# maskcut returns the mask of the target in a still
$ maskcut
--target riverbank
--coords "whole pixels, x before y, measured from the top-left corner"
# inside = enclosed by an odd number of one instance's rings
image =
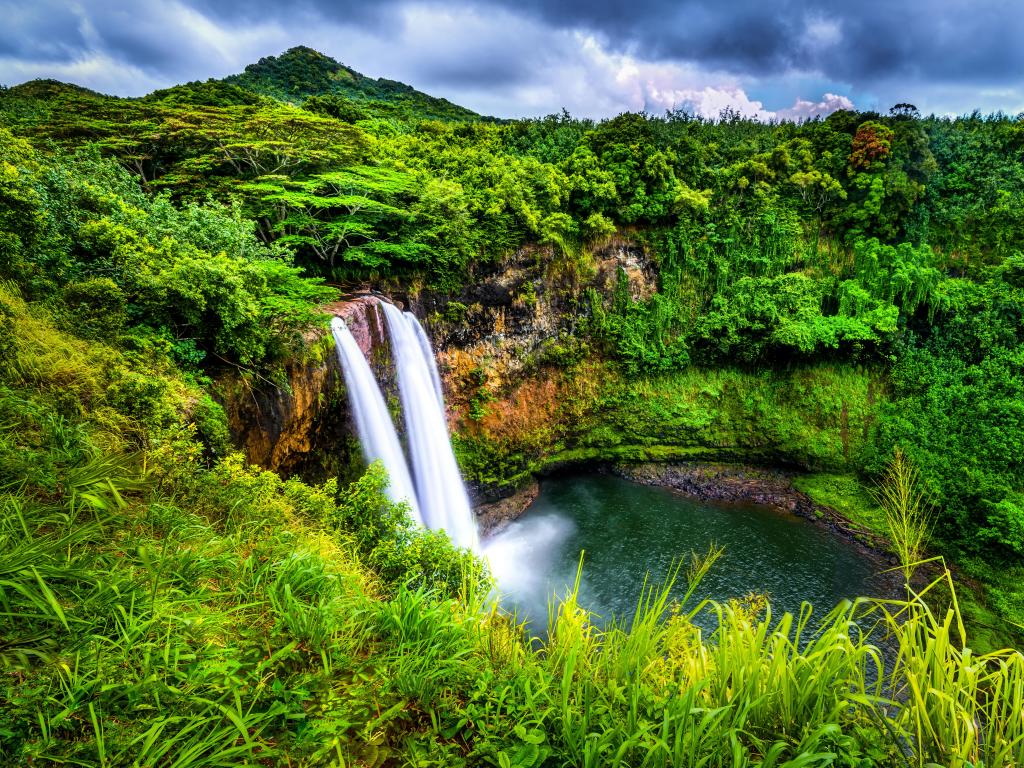
[[[821,525],[870,553],[889,567],[896,565],[895,557],[889,551],[885,537],[865,526],[859,524],[832,507],[819,503],[793,484],[801,475],[783,470],[739,464],[696,462],[649,462],[637,464],[617,463],[596,465],[594,472],[612,474],[643,485],[667,488],[698,501],[721,503],[750,503],[761,504],[792,513]],[[532,477],[529,482],[506,498],[477,505],[477,520],[483,535],[492,535],[523,514],[539,494],[539,481]]]
[[[817,502],[793,484],[801,475],[783,470],[738,464],[693,462],[618,464],[609,466],[605,471],[640,484],[668,488],[695,500],[720,503],[752,503],[765,505],[800,516],[828,529],[879,562],[882,567],[893,567],[899,563],[888,548],[888,541],[877,532],[858,524],[833,508]]]

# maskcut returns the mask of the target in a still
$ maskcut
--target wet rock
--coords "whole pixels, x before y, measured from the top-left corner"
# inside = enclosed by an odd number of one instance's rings
[[[324,480],[336,466],[337,446],[342,445],[353,428],[347,408],[335,407],[344,396],[344,384],[340,368],[332,350],[324,350],[319,358],[286,364],[284,371],[284,380],[280,382],[240,375],[225,377],[217,383],[216,389],[225,408],[235,445],[245,453],[248,462],[287,476],[297,474],[312,480]]]
[[[342,318],[365,356],[369,359],[378,348],[388,345],[386,323],[380,304],[380,299],[374,296],[361,296],[350,300],[333,303],[325,306],[324,310],[330,314]]]
[[[526,485],[518,489],[508,497],[476,506],[477,522],[481,536],[490,536],[505,528],[508,524],[522,515],[537,498],[540,488],[539,482],[535,479],[531,479]]]
[[[806,516],[814,515],[814,503],[792,486],[792,475],[781,470],[761,468],[743,465],[690,462],[674,462],[661,464],[615,465],[611,470],[614,474],[641,484],[670,488],[700,500],[722,502],[745,502],[767,505]]]

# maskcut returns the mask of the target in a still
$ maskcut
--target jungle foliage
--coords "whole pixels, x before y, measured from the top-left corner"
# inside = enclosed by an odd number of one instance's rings
[[[146,326],[169,337],[184,358],[211,355],[242,364],[281,353],[285,325],[299,321],[318,291],[291,266],[346,284],[426,285],[452,292],[526,242],[543,243],[572,264],[612,233],[624,233],[645,244],[658,266],[660,291],[644,299],[624,290],[592,301],[578,332],[589,337],[589,346],[631,375],[661,375],[693,366],[771,368],[847,362],[891,369],[890,406],[879,421],[876,459],[866,455],[859,469],[873,473],[899,443],[918,461],[941,510],[937,531],[952,545],[975,551],[992,546],[1004,557],[1024,556],[1020,430],[1022,262],[1024,227],[1024,124],[1005,115],[919,118],[906,108],[884,115],[844,111],[800,124],[763,125],[727,112],[714,121],[674,111],[661,117],[628,113],[600,123],[560,115],[505,123],[442,119],[396,86],[373,90],[362,77],[309,49],[295,49],[226,81],[188,84],[136,100],[110,98],[68,85],[39,80],[4,91],[0,106],[4,122],[6,243],[0,252],[9,275],[27,265],[31,299],[65,291],[86,332]],[[174,234],[174,227],[206,231],[197,249]],[[388,115],[369,108],[374,98],[402,108]],[[104,330],[86,316],[89,311],[113,318]]]
[[[48,80],[0,90],[0,701],[0,759],[15,764],[144,765],[329,764],[500,765],[1018,765],[1024,762],[1024,673],[1019,652],[972,653],[955,598],[938,610],[911,592],[904,603],[841,605],[813,638],[803,616],[772,617],[756,599],[717,606],[722,628],[708,639],[689,622],[690,605],[669,606],[660,591],[649,592],[633,625],[599,632],[572,598],[554,609],[548,642],[538,647],[485,599],[489,584],[480,563],[439,535],[414,530],[383,496],[379,467],[348,487],[312,486],[247,467],[232,453],[224,410],[209,394],[210,377],[238,368],[273,379],[282,362],[308,354],[306,335],[337,290],[325,286],[430,289],[443,303],[525,244],[539,244],[553,284],[580,312],[571,334],[554,339],[537,364],[579,385],[563,407],[586,428],[572,446],[551,428],[531,433],[552,459],[696,456],[712,440],[745,456],[879,479],[895,454],[912,463],[929,505],[931,549],[1008,574],[1020,573],[1024,540],[1024,119],[1000,115],[947,118],[842,111],[800,124],[760,124],[728,111],[718,116],[624,114],[601,123],[558,115],[536,120],[493,121],[390,81],[371,80],[309,49],[295,49],[224,80],[193,83],[123,100]],[[608,296],[585,287],[591,253],[614,236],[642,244],[657,270],[656,292],[634,296],[622,275]],[[459,436],[467,471],[503,479],[532,469],[539,453]],[[881,673],[882,653],[850,625],[855,616],[877,617],[897,658]],[[1024,616],[1019,580],[992,597],[1002,619]],[[452,300],[441,313],[456,323],[468,307]],[[484,420],[490,403],[482,390],[471,417]]]

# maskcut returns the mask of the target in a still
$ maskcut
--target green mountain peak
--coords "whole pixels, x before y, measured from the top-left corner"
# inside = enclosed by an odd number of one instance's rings
[[[247,66],[243,72],[224,78],[224,82],[239,86],[255,93],[292,103],[301,104],[311,97],[338,97],[354,102],[376,114],[392,112],[411,113],[428,118],[465,120],[479,116],[474,112],[444,99],[435,97],[417,90],[411,86],[394,80],[370,78],[310,47],[301,45],[290,48],[278,56],[269,56]]]

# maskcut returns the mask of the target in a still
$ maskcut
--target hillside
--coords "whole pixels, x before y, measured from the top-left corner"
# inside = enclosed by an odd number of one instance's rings
[[[48,104],[60,108],[72,101],[76,110],[92,113],[114,109],[133,109],[132,104],[179,107],[245,107],[268,106],[278,103],[304,107],[311,112],[350,123],[362,119],[382,118],[408,120],[472,121],[481,119],[480,115],[445,99],[432,96],[399,81],[370,78],[308,47],[298,46],[276,56],[265,57],[245,68],[244,72],[218,80],[195,81],[157,90],[139,99],[122,98],[103,94],[72,84],[49,79],[27,81],[0,92],[10,105],[18,103],[38,121],[52,123],[55,116],[49,113]]]
[[[248,65],[242,73],[224,78],[224,82],[239,86],[249,91],[290,103],[301,104],[311,97],[337,96],[356,102],[366,110],[392,110],[397,113],[447,120],[469,120],[479,118],[476,113],[443,99],[421,92],[406,84],[394,80],[370,78],[313,49],[297,45],[278,56],[264,57],[254,64]]]

